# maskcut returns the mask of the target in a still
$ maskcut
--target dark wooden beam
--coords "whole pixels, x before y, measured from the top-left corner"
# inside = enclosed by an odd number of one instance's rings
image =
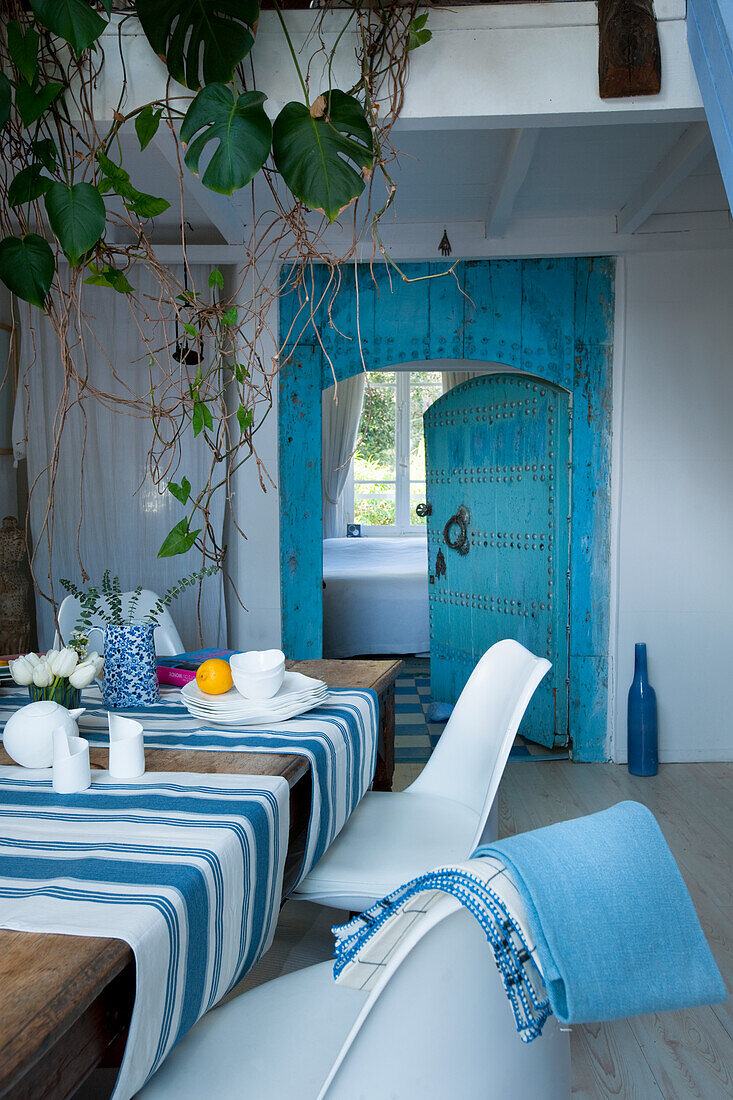
[[[599,90],[601,98],[613,98],[659,94],[661,85],[661,59],[659,41],[652,0],[598,0],[599,18]]]

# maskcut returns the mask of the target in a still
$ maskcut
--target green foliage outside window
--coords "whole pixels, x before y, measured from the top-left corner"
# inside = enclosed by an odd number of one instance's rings
[[[391,387],[369,386],[365,393],[361,425],[362,432],[355,455],[356,460],[388,468],[394,466],[395,438],[395,391]],[[369,477],[367,473],[355,475],[359,477]]]
[[[415,506],[425,498],[425,467],[423,413],[440,395],[440,373],[431,371],[412,371],[408,379],[403,375],[398,378],[395,372],[370,372],[364,402],[359,438],[354,457],[354,521],[368,526],[424,526],[426,521],[415,514]],[[396,516],[396,480],[406,474],[409,465],[409,518]],[[405,402],[409,399],[409,441],[402,438],[396,417],[398,393]]]

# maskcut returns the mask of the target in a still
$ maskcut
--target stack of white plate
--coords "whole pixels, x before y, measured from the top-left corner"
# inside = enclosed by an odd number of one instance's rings
[[[250,700],[241,695],[235,688],[218,695],[203,693],[193,680],[181,689],[181,700],[191,715],[203,722],[224,725],[257,725],[284,721],[308,711],[324,702],[328,696],[328,688],[324,682],[296,672],[286,671],[282,686],[273,697],[263,700]]]

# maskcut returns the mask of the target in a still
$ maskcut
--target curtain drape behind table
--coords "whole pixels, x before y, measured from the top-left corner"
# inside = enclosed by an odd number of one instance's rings
[[[139,583],[161,594],[172,582],[202,566],[197,553],[158,560],[157,553],[167,533],[187,513],[162,484],[155,486],[145,460],[154,435],[150,418],[127,415],[82,394],[67,416],[56,479],[52,567],[55,588],[60,577],[81,582],[77,551],[77,530],[81,506],[84,515],[79,536],[79,555],[94,584],[100,581],[106,567],[119,576],[124,590],[134,589]],[[22,338],[13,436],[16,460],[27,457],[29,486],[38,480],[30,504],[31,535],[35,542],[42,530],[48,497],[48,465],[52,458],[54,429],[63,387],[63,371],[58,341],[46,315],[35,308],[21,314]],[[86,363],[90,385],[122,398],[150,392],[149,355],[131,313],[127,297],[107,288],[84,287]],[[206,578],[201,606],[202,641],[211,646],[226,644],[226,624],[222,577]],[[189,428],[181,440],[181,462],[169,479],[180,482],[184,473],[195,492],[204,483],[211,453]],[[172,614],[187,649],[199,644],[197,605],[198,588],[193,587],[172,605]],[[151,318],[159,316],[159,286],[145,269],[136,267],[128,275]],[[37,595],[39,646],[51,646],[54,637],[53,614],[49,601]],[[152,348],[159,349],[175,338],[174,322],[158,323],[153,334],[145,324]],[[41,586],[48,592],[48,550],[43,536],[36,555],[35,572]],[[221,539],[224,514],[223,492],[212,501],[211,524]],[[209,265],[191,265],[192,285],[206,294]],[[171,272],[183,283],[183,265],[174,265]],[[83,481],[81,467],[85,429],[86,437]],[[80,373],[85,374],[81,353],[76,360]],[[59,602],[66,593],[58,586],[55,596]]]
[[[322,397],[322,483],[323,505],[323,538],[342,537],[346,534],[346,519],[344,505],[344,492],[359,431],[365,388],[365,374],[361,373],[344,380],[324,391]]]

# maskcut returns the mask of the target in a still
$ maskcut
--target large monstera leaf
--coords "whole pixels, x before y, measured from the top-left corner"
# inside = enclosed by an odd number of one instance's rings
[[[197,175],[201,156],[208,142],[217,141],[217,146],[203,174],[202,183],[213,191],[229,195],[248,184],[265,162],[270,151],[272,140],[272,126],[263,108],[266,96],[258,91],[248,92],[237,97],[228,86],[215,82],[202,89],[191,104],[181,127],[181,141],[188,146],[185,155],[185,163]]]
[[[28,234],[21,238],[9,237],[0,241],[0,278],[12,292],[20,298],[42,309],[55,273],[55,263],[53,253],[47,241],[35,234]]]
[[[51,227],[71,264],[76,265],[87,252],[97,243],[105,229],[106,213],[104,202],[98,190],[89,183],[82,182],[70,185],[54,182],[45,193],[44,200]]]
[[[107,25],[106,21],[90,7],[88,0],[30,0],[30,5],[38,21],[49,30],[69,43],[77,57],[98,39]]]
[[[372,169],[374,158],[372,134],[362,107],[356,99],[338,90],[333,90],[320,95],[311,108],[299,102],[288,103],[280,113],[273,126],[273,152],[277,168],[291,192],[309,207],[323,212],[331,222],[364,190],[364,176],[353,168]]]
[[[137,0],[136,10],[145,34],[156,53],[162,56],[172,77],[191,89],[198,89],[204,84],[231,81],[236,65],[249,53],[254,41],[254,27],[259,16],[258,0]]]

